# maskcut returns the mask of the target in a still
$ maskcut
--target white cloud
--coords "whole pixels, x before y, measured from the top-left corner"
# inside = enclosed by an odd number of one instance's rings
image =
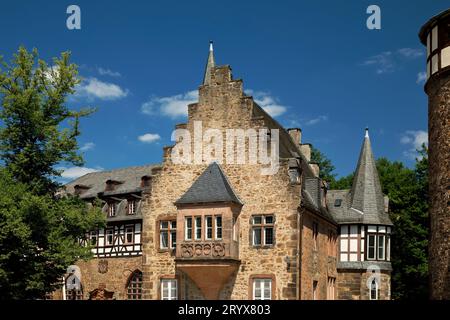
[[[160,135],[158,134],[147,133],[147,134],[142,135],[138,137],[138,140],[144,143],[152,143],[161,139]]]
[[[96,172],[103,170],[103,168],[99,168],[93,169],[95,168],[79,167],[72,167],[68,168],[64,167],[61,167],[57,170],[62,170],[61,177],[65,179],[75,179],[89,173]]]
[[[397,53],[404,57],[409,58],[416,58],[420,57],[424,55],[424,50],[415,48],[402,48],[397,50]]]
[[[187,116],[187,105],[198,101],[198,90],[194,90],[184,93],[166,97],[153,97],[148,101],[142,104],[141,109],[143,113],[151,115],[158,114],[172,118],[177,118]]]
[[[427,73],[425,72],[420,72],[417,74],[417,78],[416,83],[419,84],[424,84],[426,82],[427,78]]]
[[[376,67],[376,72],[377,74],[381,74],[394,71],[393,70],[395,65],[392,56],[392,52],[390,51],[386,51],[374,56],[372,56],[365,60],[362,65],[367,66],[368,66],[372,65]]]
[[[324,115],[321,115],[317,117],[309,120],[304,124],[308,125],[314,125],[320,122],[328,120],[328,117]]]
[[[92,142],[88,142],[84,144],[80,149],[82,151],[87,151],[93,149],[95,146],[96,145]]]
[[[408,150],[404,151],[403,155],[411,159],[414,159],[419,157],[417,150],[420,150],[423,144],[428,145],[428,132],[422,130],[412,131],[414,130],[409,130],[404,133],[401,137],[400,142],[403,144],[408,146],[409,148]]]
[[[100,67],[96,69],[100,75],[103,75],[115,77],[119,77],[122,75],[119,72],[113,71],[109,69],[105,69]]]
[[[377,74],[382,74],[389,73],[395,71],[398,67],[405,59],[405,58],[410,60],[418,58],[424,55],[424,51],[420,49],[414,48],[401,48],[395,51],[386,51],[368,58],[360,65],[365,66],[374,66]]]
[[[280,104],[277,98],[270,95],[269,93],[261,91],[254,91],[250,89],[246,90],[245,89],[245,93],[252,96],[257,104],[263,108],[267,113],[273,117],[276,117],[285,113],[287,109],[287,107]]]
[[[115,100],[126,97],[128,94],[128,90],[124,90],[119,86],[115,84],[101,81],[96,78],[89,78],[79,85],[76,89],[76,95],[80,96],[84,96],[89,99],[93,99],[97,98],[103,100]]]

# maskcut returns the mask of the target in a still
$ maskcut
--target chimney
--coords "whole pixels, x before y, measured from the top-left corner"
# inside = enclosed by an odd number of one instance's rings
[[[313,172],[316,177],[319,177],[320,169],[319,164],[315,162],[310,162],[309,164]]]
[[[301,142],[302,134],[302,130],[299,128],[290,128],[287,130],[292,139],[297,146],[300,146]]]
[[[300,150],[305,157],[308,162],[311,161],[311,144],[307,143],[305,144],[300,144]]]

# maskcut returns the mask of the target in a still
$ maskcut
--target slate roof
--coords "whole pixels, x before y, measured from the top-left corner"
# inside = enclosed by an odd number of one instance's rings
[[[152,170],[159,167],[159,164],[148,164],[150,165],[137,166],[118,169],[107,171],[102,171],[89,173],[65,185],[65,192],[72,194],[75,194],[75,186],[78,185],[89,187],[86,191],[79,196],[83,199],[96,197],[99,193],[103,193],[105,195],[115,195],[129,193],[139,191],[141,190],[141,178],[144,176],[152,176]],[[105,192],[106,181],[111,180],[120,182],[113,191],[109,191]]]
[[[302,190],[302,204],[308,209],[313,211],[320,216],[325,219],[333,223],[336,223],[336,221],[326,208],[322,205],[321,192],[321,179],[317,178],[306,178],[304,182],[305,187]]]
[[[219,164],[213,161],[197,179],[181,198],[179,198],[174,204],[194,204],[220,202],[233,202],[241,205],[243,204],[232,188],[229,181]]]
[[[340,223],[356,223],[393,225],[387,213],[385,213],[384,199],[375,162],[373,155],[368,131],[367,130],[361,150],[351,190],[330,190],[327,194],[327,206],[329,211],[336,219]],[[341,203],[338,207],[335,201],[339,199]]]

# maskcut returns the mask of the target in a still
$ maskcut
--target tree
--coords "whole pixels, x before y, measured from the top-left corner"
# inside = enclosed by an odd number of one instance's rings
[[[331,185],[334,184],[336,175],[334,172],[335,168],[330,159],[325,156],[327,155],[324,154],[319,150],[313,147],[311,149],[311,162],[316,162],[319,166],[320,170],[319,175],[319,177],[327,182]]]
[[[55,167],[62,161],[78,165],[83,163],[82,157],[77,153],[78,119],[92,112],[92,110],[75,111],[69,110],[65,103],[67,96],[73,93],[75,86],[78,82],[76,65],[69,63],[69,53],[63,53],[59,59],[54,59],[54,67],[48,67],[46,63],[38,59],[37,49],[30,53],[24,48],[20,48],[9,65],[1,59],[0,76],[1,127],[0,132],[0,154],[4,167],[0,167],[0,299],[24,299],[43,298],[45,293],[53,291],[61,282],[61,277],[65,272],[67,267],[79,259],[91,258],[90,248],[82,246],[79,241],[88,231],[104,225],[104,217],[96,202],[91,208],[77,197],[65,196],[57,196],[60,185],[53,179],[61,174]]]
[[[82,158],[77,152],[78,147],[76,138],[80,133],[78,129],[79,118],[92,113],[92,109],[77,111],[71,110],[64,104],[67,96],[74,93],[74,88],[79,82],[77,75],[77,66],[69,63],[70,53],[63,52],[60,58],[54,58],[52,67],[48,66],[43,60],[38,59],[38,53],[35,48],[30,54],[25,48],[20,47],[10,64],[0,59],[0,93],[2,108],[0,112],[0,119],[4,125],[0,130],[0,155],[6,166],[16,180],[29,185],[32,191],[39,194],[54,194],[59,186],[53,178],[61,174],[54,166],[62,161],[79,166],[83,164]]]

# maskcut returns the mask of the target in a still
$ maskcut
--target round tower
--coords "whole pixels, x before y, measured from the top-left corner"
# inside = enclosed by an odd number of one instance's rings
[[[431,299],[450,299],[450,111],[450,8],[429,20],[421,29],[419,33],[420,42],[427,47],[427,80],[425,84],[425,91],[428,96],[428,120],[429,142],[429,172],[430,216],[431,234],[429,248],[429,264]]]

